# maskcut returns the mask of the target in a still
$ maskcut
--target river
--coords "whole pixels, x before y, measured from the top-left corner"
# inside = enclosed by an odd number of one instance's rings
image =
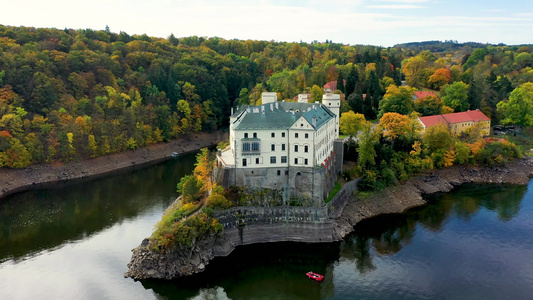
[[[180,177],[193,171],[194,153],[144,169],[53,189],[46,189],[20,193],[0,201],[0,299],[391,299],[499,299],[503,298],[530,299],[533,294],[533,180],[526,186],[468,185],[449,193],[429,196],[430,204],[399,215],[382,216],[362,222],[356,226],[355,231],[342,242],[323,244],[280,243],[239,247],[228,257],[215,259],[203,274],[172,281],[135,281],[123,276],[133,248],[149,235],[165,209],[176,197],[175,187]],[[304,274],[311,270],[325,275],[325,282],[319,283],[307,279]]]

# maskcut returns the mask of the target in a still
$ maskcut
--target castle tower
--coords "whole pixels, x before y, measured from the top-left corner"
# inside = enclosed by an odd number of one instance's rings
[[[339,130],[340,108],[340,94],[327,93],[325,94],[324,94],[322,99],[322,103],[336,115],[336,134],[335,138],[339,138]]]

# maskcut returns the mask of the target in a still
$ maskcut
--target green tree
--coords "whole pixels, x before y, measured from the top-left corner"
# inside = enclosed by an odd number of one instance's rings
[[[412,97],[415,91],[412,88],[405,86],[398,87],[394,85],[390,85],[387,89],[387,91],[380,103],[379,115],[378,116],[380,119],[385,113],[394,112],[404,115],[409,115],[413,110],[413,101]]]
[[[441,98],[446,106],[450,107],[456,111],[456,112],[460,112],[468,110],[469,106],[468,99],[468,85],[462,82],[458,81],[450,85],[445,86],[442,91],[442,96]]]
[[[533,83],[529,82],[516,88],[512,91],[508,101],[502,101],[497,104],[497,111],[503,114],[502,123],[505,124],[515,124],[521,127],[529,127],[533,126]]]
[[[370,122],[366,122],[362,127],[361,133],[358,139],[358,145],[357,151],[359,156],[358,159],[358,164],[365,170],[367,166],[371,166],[375,165],[375,158],[377,155],[375,145],[379,140],[379,134],[373,130],[373,126]]]

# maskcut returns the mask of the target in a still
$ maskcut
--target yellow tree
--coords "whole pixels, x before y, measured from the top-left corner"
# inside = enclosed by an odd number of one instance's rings
[[[363,125],[366,121],[364,115],[359,113],[354,113],[351,109],[350,111],[342,113],[339,122],[340,122],[339,126],[342,133],[351,136],[349,138],[356,137],[358,133],[361,129]]]
[[[411,120],[408,116],[392,112],[393,113],[385,113],[380,120],[378,127],[382,132],[383,136],[392,142],[400,136],[405,134],[409,132]]]

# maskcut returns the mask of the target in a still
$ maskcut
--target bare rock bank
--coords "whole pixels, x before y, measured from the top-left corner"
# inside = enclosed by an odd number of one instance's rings
[[[157,278],[162,279],[171,279],[202,272],[214,257],[228,255],[236,246],[254,243],[289,241],[296,241],[309,243],[338,241],[342,239],[353,230],[354,226],[362,220],[384,214],[400,213],[410,208],[426,204],[423,195],[439,192],[448,192],[456,186],[467,183],[527,184],[533,174],[533,158],[527,157],[512,162],[503,167],[468,167],[456,166],[414,178],[399,186],[393,187],[362,199],[357,199],[352,195],[346,198],[341,212],[330,213],[330,219],[322,222],[297,223],[292,222],[270,224],[266,222],[237,227],[225,230],[222,234],[210,237],[198,243],[191,249],[174,251],[158,252],[148,248],[148,239],[144,240],[138,247],[132,250],[133,254],[125,276],[137,279]]]
[[[228,139],[227,131],[218,130],[212,133],[202,133],[194,134],[188,137],[164,143],[160,143],[136,150],[112,154],[78,162],[45,164],[41,165],[33,165],[23,169],[14,169],[0,168],[0,200],[9,195],[18,192],[54,185],[66,184],[75,181],[99,177],[114,172],[123,171],[134,168],[138,168],[163,161],[170,158],[175,151],[180,154],[198,150],[204,147],[214,146],[220,142]]]

